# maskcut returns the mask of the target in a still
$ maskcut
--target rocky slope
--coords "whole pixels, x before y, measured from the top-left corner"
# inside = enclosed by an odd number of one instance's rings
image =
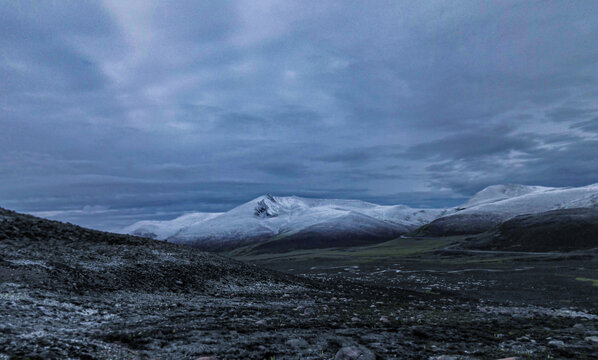
[[[131,290],[154,291],[158,290],[175,291],[182,288],[210,292],[217,291],[221,288],[249,282],[275,280],[273,274],[230,259],[163,242],[132,236],[115,234],[86,229],[74,225],[51,221],[0,209],[0,250],[3,255],[0,259],[0,275],[3,282],[25,282],[38,288],[79,292]],[[32,265],[25,270],[21,265]]]

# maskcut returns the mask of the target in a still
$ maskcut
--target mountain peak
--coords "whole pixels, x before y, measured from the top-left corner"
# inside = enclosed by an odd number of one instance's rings
[[[264,218],[269,217],[275,217],[279,215],[276,210],[272,205],[277,204],[277,200],[274,196],[270,194],[265,194],[257,203],[254,209],[254,215],[258,217]]]

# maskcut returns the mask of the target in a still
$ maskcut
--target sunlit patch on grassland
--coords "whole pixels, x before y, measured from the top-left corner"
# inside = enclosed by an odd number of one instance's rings
[[[590,282],[594,287],[598,287],[598,279],[594,279],[581,277],[577,277],[576,280],[584,282]]]

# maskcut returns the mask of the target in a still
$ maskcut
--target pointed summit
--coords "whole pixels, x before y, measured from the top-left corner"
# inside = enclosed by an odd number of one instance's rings
[[[271,204],[276,203],[276,198],[270,194],[266,194],[262,199],[258,201],[254,211],[254,215],[258,217],[264,218],[269,217],[275,217],[279,214],[272,208]]]

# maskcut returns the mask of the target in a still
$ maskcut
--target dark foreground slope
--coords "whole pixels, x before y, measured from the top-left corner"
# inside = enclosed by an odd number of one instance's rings
[[[3,282],[24,282],[34,288],[83,294],[87,293],[125,290],[140,291],[185,291],[218,292],[223,288],[259,281],[287,281],[282,274],[262,270],[228,258],[193,250],[187,247],[131,236],[96,231],[58,222],[45,220],[0,209],[0,249],[2,253],[0,260],[0,277]]]
[[[592,358],[598,338],[595,313],[583,311],[554,311],[536,306],[522,308],[487,299],[482,302],[475,293],[471,297],[466,290],[418,288],[406,289],[393,282],[395,271],[381,271],[372,263],[372,273],[391,278],[350,277],[317,271],[311,279],[265,270],[187,247],[146,239],[104,233],[0,210],[0,359],[195,359],[208,356],[214,359],[426,359],[449,355],[464,359],[492,359],[530,354],[532,358]],[[591,282],[578,281],[591,290]],[[588,295],[584,303],[596,298]],[[293,261],[284,261],[289,268]]]
[[[598,248],[598,208],[581,208],[579,209],[567,209],[550,211],[538,214],[522,215],[506,221],[489,231],[475,238],[468,244],[469,248],[476,249],[510,251],[526,251],[537,252],[560,251],[571,251]]]

